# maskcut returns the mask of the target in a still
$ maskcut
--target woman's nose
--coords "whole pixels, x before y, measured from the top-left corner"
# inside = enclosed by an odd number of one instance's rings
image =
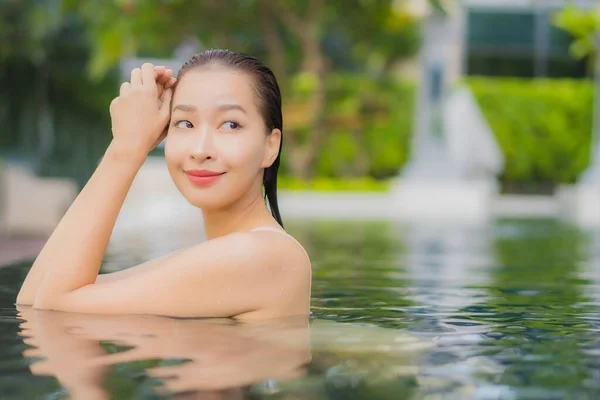
[[[214,158],[215,149],[214,144],[212,132],[207,128],[203,127],[198,133],[199,134],[195,137],[193,145],[191,149],[190,156],[193,159],[200,161],[207,159]]]

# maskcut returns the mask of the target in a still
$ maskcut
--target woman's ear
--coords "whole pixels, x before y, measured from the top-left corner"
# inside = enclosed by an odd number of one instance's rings
[[[275,161],[278,155],[281,143],[282,133],[280,129],[274,128],[271,132],[266,139],[266,146],[263,160],[262,164],[262,168],[267,168],[271,166]]]

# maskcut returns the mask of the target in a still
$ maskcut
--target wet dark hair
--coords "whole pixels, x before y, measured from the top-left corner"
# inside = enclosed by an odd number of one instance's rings
[[[265,169],[263,179],[264,195],[272,215],[283,228],[283,224],[279,210],[277,198],[277,177],[279,168],[283,138],[283,128],[282,105],[280,89],[274,73],[258,59],[248,54],[220,49],[213,49],[196,54],[187,61],[178,72],[177,84],[179,83],[183,75],[190,70],[200,67],[212,65],[233,69],[249,74],[254,78],[254,89],[259,102],[259,109],[269,133],[274,129],[279,129],[282,133],[281,143],[278,152],[277,158],[271,166]]]

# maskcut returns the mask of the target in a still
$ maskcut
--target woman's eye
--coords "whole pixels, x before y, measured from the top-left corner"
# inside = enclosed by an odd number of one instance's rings
[[[236,130],[240,128],[241,126],[237,122],[233,121],[226,121],[221,127],[227,130]]]
[[[190,121],[185,120],[181,120],[174,123],[174,126],[180,128],[186,129],[190,129],[194,127],[193,126]]]

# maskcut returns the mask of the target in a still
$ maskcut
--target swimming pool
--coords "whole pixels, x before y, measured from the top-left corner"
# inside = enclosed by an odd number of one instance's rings
[[[488,399],[531,399],[600,398],[600,232],[590,232],[553,220],[500,220],[485,226],[413,226],[390,222],[337,222],[309,221],[290,223],[288,228],[308,249],[315,263],[311,322],[291,319],[246,326],[226,320],[172,320],[155,317],[99,317],[21,310],[20,315],[11,305],[29,264],[0,268],[0,399],[67,398],[67,389],[78,398],[189,398],[195,392],[212,399],[394,399],[413,398]],[[106,269],[120,268],[146,259],[150,253],[146,242],[133,236],[122,246],[114,246],[107,258]],[[175,247],[180,240],[169,234],[163,240]]]

